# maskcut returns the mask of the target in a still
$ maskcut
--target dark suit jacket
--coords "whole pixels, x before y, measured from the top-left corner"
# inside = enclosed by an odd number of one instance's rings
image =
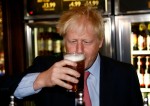
[[[109,58],[108,57],[100,56],[101,57],[101,61],[100,68],[101,66],[100,73],[100,106],[142,106],[143,100],[142,101],[142,96],[140,90],[138,78],[135,70],[132,65],[125,63],[119,62]],[[37,104],[37,106],[74,106],[75,102],[75,94],[66,92],[66,89],[63,88],[58,86],[54,86],[56,87],[48,88],[43,88],[39,93],[34,95],[34,99]],[[48,57],[37,57],[33,63],[34,64],[30,67],[28,69],[15,83],[12,89],[12,91],[14,91],[21,79],[25,74],[30,73],[39,72],[43,71],[48,68],[56,62],[62,59],[54,56],[50,56]]]

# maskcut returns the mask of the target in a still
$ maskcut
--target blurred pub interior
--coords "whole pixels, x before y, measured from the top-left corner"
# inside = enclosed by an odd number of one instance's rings
[[[1,106],[8,106],[10,102],[10,96],[9,89],[11,85],[13,80],[23,72],[32,62],[35,57],[39,55],[61,55],[64,51],[62,42],[62,38],[56,33],[56,25],[59,18],[63,11],[69,10],[73,7],[82,5],[87,3],[92,4],[93,8],[102,9],[104,19],[105,31],[105,39],[103,47],[101,50],[102,54],[115,59],[133,64],[137,70],[140,81],[141,89],[144,98],[148,98],[150,101],[150,88],[147,86],[150,84],[147,80],[150,80],[150,71],[146,71],[150,69],[150,21],[150,13],[150,0],[82,0],[80,1],[68,0],[9,0],[0,0],[0,96]],[[35,106],[31,96],[20,101],[15,99],[18,106]],[[140,44],[140,40],[138,41],[137,39],[145,39],[146,45],[145,49],[142,48],[144,43]],[[140,33],[143,31],[146,31],[146,37]],[[140,79],[145,79],[145,75],[147,78],[146,83]],[[141,66],[144,71],[140,72]],[[146,26],[143,28],[141,30],[141,26]],[[134,34],[134,42],[132,38]],[[140,64],[146,64],[143,66]],[[146,59],[141,59],[141,57],[144,58]],[[121,27],[119,23],[121,23]],[[138,48],[140,45],[140,49]]]
[[[9,0],[0,0],[0,41],[0,68],[0,101],[2,102],[1,106],[8,106],[10,99],[9,91],[8,90],[11,83],[15,76],[19,75],[24,70],[26,65],[25,62],[26,55],[25,54],[24,35],[24,30],[23,15],[24,17],[23,10],[23,1],[21,0],[17,1]]]

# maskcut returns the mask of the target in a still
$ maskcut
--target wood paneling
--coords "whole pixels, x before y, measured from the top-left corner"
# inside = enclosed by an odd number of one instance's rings
[[[4,44],[5,60],[5,64],[6,74],[12,75],[16,75],[22,73],[25,68],[25,52],[24,29],[24,23],[23,19],[24,13],[23,0],[2,0],[2,4],[3,20],[3,24],[4,40]]]

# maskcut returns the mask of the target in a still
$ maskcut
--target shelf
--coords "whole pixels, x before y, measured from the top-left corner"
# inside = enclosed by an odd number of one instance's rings
[[[28,16],[24,16],[24,20],[52,20],[57,19],[57,21],[60,17],[60,14],[55,14],[57,15],[54,14],[52,15],[42,15]]]
[[[134,50],[133,52],[132,50],[132,55],[150,55],[150,50]]]
[[[150,92],[150,88],[140,88],[142,93],[146,92]]]

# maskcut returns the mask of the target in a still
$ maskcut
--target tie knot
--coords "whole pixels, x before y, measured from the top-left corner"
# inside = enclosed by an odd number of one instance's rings
[[[90,72],[88,70],[86,73],[85,71],[84,78],[86,81],[87,79],[90,74]]]

